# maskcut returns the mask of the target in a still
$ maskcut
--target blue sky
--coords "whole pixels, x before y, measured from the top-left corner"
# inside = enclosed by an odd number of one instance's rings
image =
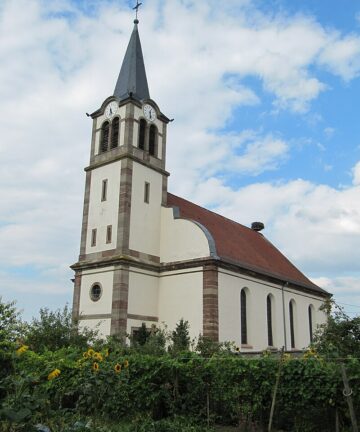
[[[221,4],[217,1],[169,0],[144,0],[140,12],[140,32],[151,95],[165,114],[176,120],[169,127],[167,166],[171,174],[169,185],[171,191],[247,225],[254,220],[262,220],[266,226],[264,234],[310,278],[333,294],[338,302],[353,305],[346,310],[352,315],[360,311],[360,124],[358,119],[360,94],[360,5],[356,0],[276,0],[229,0]],[[0,295],[7,300],[17,300],[26,320],[37,314],[40,307],[56,308],[71,302],[72,290],[70,265],[76,261],[79,248],[85,165],[89,157],[91,125],[84,113],[94,111],[113,90],[132,28],[134,15],[129,1],[3,0],[0,6],[0,113],[2,136],[0,150],[2,204],[0,208],[0,273],[2,280]]]

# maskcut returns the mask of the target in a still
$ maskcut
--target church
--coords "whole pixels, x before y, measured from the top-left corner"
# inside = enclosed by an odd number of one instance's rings
[[[138,28],[139,21],[135,19],[134,26],[113,95],[106,98],[100,108],[91,114],[93,123],[89,166],[85,167],[86,177],[79,261],[70,267],[75,271],[73,302],[73,318],[88,328],[98,327],[100,334],[125,336],[134,333],[144,322],[148,328],[165,324],[172,331],[181,318],[189,322],[191,338],[202,335],[215,341],[233,341],[244,353],[284,347],[288,350],[302,349],[310,344],[317,326],[325,322],[327,316],[319,308],[330,295],[312,282],[287,259],[260,231],[265,227],[259,222],[254,222],[251,227],[247,227],[168,192],[167,182],[169,174],[166,169],[167,128],[170,121],[150,96]]]

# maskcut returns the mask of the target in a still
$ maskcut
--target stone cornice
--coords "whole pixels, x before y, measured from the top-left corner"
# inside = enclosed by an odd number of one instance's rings
[[[170,173],[163,169],[159,167],[157,167],[153,165],[149,162],[142,160],[139,158],[135,156],[130,153],[126,152],[127,153],[120,154],[115,156],[110,159],[105,160],[92,163],[83,170],[87,172],[102,166],[121,160],[125,158],[128,158],[142,165],[152,169],[158,172],[163,175],[169,177]]]
[[[329,293],[316,290],[293,281],[282,279],[273,275],[261,273],[253,269],[246,268],[238,264],[220,258],[206,257],[160,264],[144,262],[143,260],[135,257],[123,254],[104,258],[97,260],[80,261],[72,265],[71,268],[76,271],[98,268],[122,264],[161,274],[167,272],[190,269],[197,267],[202,267],[212,265],[218,268],[226,270],[281,286],[285,286],[288,288],[298,290],[325,298],[332,297]]]

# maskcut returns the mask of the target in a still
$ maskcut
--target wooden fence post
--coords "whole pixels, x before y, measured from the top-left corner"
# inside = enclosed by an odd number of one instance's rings
[[[281,372],[283,361],[284,347],[282,347],[278,369],[274,390],[273,394],[271,407],[269,420],[268,427],[268,432],[271,432],[274,412],[275,407],[276,397],[278,389]]]
[[[356,419],[353,405],[351,396],[352,392],[352,391],[349,385],[345,367],[343,363],[341,363],[341,369],[342,377],[344,385],[343,395],[344,395],[347,401],[349,408],[350,415],[351,419],[353,432],[358,432],[358,428]]]

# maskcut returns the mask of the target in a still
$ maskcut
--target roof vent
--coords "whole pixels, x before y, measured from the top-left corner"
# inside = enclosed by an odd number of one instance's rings
[[[258,232],[264,229],[265,227],[263,223],[261,222],[253,222],[251,225],[251,229]]]

